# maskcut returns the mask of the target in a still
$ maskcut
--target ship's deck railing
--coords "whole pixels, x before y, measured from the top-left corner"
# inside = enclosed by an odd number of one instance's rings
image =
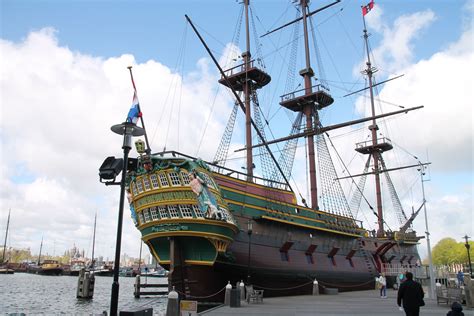
[[[255,60],[253,59],[246,63],[245,62],[237,65],[231,68],[224,70],[224,72],[227,77],[231,76],[235,73],[239,73],[244,71],[247,69],[253,68]],[[247,66],[248,64],[248,68]]]
[[[226,176],[230,176],[237,179],[245,181],[249,180],[248,179],[248,174],[232,169],[222,166],[218,165],[218,162],[212,162],[204,161],[211,169],[213,171]],[[291,192],[292,191],[287,184],[280,182],[272,180],[266,179],[256,176],[252,176],[252,182],[257,184],[264,185],[283,190]],[[191,156],[174,151],[165,151],[158,153],[154,153],[153,156],[161,157],[167,156],[167,157],[171,156],[177,158],[182,158],[194,160],[197,158]]]
[[[356,144],[356,149],[359,148],[363,148],[367,147],[372,146],[372,140],[367,140],[369,141],[365,141],[357,143]],[[390,139],[386,137],[381,137],[383,138],[377,138],[377,143],[380,144],[386,143],[387,144],[391,144],[391,140]]]
[[[303,88],[280,96],[282,102],[294,99],[299,96],[305,94],[306,90],[307,89]],[[316,92],[319,91],[329,92],[329,89],[323,85],[322,84],[318,84],[311,87],[311,88],[316,90]]]
[[[427,278],[429,274],[428,271],[428,266],[421,266],[409,264],[408,265],[404,264],[405,265],[399,264],[391,264],[385,263],[383,264],[382,265],[382,272],[384,272],[386,276],[400,276],[398,275],[403,274],[406,272],[412,272],[415,278],[422,279]]]

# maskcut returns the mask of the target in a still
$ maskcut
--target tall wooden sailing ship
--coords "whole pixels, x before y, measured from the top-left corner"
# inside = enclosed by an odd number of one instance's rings
[[[304,88],[281,95],[281,106],[297,114],[289,136],[271,141],[266,138],[262,119],[259,113],[258,91],[271,82],[271,77],[252,56],[249,38],[249,0],[243,0],[243,13],[247,40],[240,65],[224,70],[215,62],[221,73],[220,83],[235,96],[235,106],[216,155],[211,162],[173,151],[152,154],[145,134],[146,143],[138,141],[137,150],[140,155],[129,164],[127,176],[127,192],[133,219],[145,242],[160,265],[169,270],[169,285],[177,290],[183,298],[214,301],[223,295],[223,289],[229,280],[232,284],[242,280],[265,290],[265,295],[288,295],[310,293],[315,278],[321,285],[344,290],[373,289],[375,277],[389,266],[398,266],[408,269],[420,260],[416,246],[420,238],[409,228],[417,212],[407,219],[388,173],[382,154],[393,147],[388,139],[377,139],[377,118],[410,111],[414,108],[378,115],[374,111],[373,74],[367,42],[367,33],[364,20],[364,35],[367,51],[366,74],[373,108],[370,117],[331,126],[323,126],[318,113],[322,109],[330,106],[334,101],[327,86],[315,77],[315,72],[310,63],[310,31],[308,22],[313,15],[334,5],[337,1],[314,11],[309,10],[309,0],[299,0],[300,16],[285,26],[301,22],[303,29],[305,64],[300,72]],[[336,174],[326,140],[326,131],[369,121],[370,141],[357,144],[356,151],[368,156],[365,170],[360,176],[358,193],[354,199],[360,202],[366,177],[371,174],[375,178],[377,231],[365,230],[352,213]],[[308,204],[304,199],[300,203],[289,181],[298,138],[306,138],[306,144],[310,199]],[[245,173],[225,166],[233,126],[240,107],[245,116],[246,140],[246,162]],[[383,174],[387,176],[395,207],[400,214],[402,222],[398,231],[386,230],[382,205],[380,178]],[[271,143],[287,141],[279,160],[270,149]],[[258,146],[261,159],[259,173],[255,172],[254,150]],[[189,22],[213,59],[212,53],[188,17]],[[252,143],[255,136],[258,140],[257,144]]]

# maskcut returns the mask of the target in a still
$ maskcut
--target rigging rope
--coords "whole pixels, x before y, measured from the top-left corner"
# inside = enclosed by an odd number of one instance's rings
[[[319,47],[316,40],[315,31],[314,33],[315,28],[313,25],[313,16],[310,16],[309,21],[310,21],[311,29],[311,35],[313,40],[313,44],[315,52],[316,59],[318,66],[319,74],[319,78],[316,79],[316,80],[320,79],[319,80],[323,85],[327,87],[326,76],[319,49]]]
[[[166,116],[167,109],[170,107],[170,116],[172,108],[171,110],[172,103],[168,102],[173,86],[175,86],[179,80],[179,76],[172,76],[172,79],[169,85],[168,89],[167,94],[163,103],[164,107],[158,120],[155,126],[150,142],[153,142],[161,124],[162,119]],[[183,63],[183,52],[187,35],[187,28],[188,24],[185,22],[185,26],[181,40],[181,44],[177,55],[176,63],[174,69],[180,69],[180,64]],[[166,148],[166,138],[164,141],[164,148]],[[168,129],[169,131],[169,124]]]
[[[325,209],[330,213],[346,216],[353,219],[353,215],[350,209],[343,191],[340,182],[336,180],[337,176],[333,162],[324,136],[326,134],[317,134],[316,139],[319,173],[320,177],[321,189],[320,199]],[[314,114],[314,120],[318,123],[318,128],[323,128],[317,116],[317,111]]]
[[[403,225],[407,220],[407,217],[404,211],[399,198],[389,174],[389,172],[385,172],[386,181],[388,185],[389,190],[393,206],[395,210],[399,223],[399,224]],[[382,166],[382,170],[386,170],[387,169],[385,163],[385,162],[381,154],[379,154],[379,162],[380,160]]]

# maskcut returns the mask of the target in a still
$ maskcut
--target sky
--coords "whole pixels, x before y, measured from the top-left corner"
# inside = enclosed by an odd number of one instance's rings
[[[7,245],[16,248],[28,248],[38,254],[40,242],[44,238],[43,253],[59,255],[75,245],[91,254],[94,214],[97,213],[96,253],[112,260],[115,250],[119,187],[99,184],[98,169],[106,156],[122,156],[122,138],[110,131],[110,126],[123,122],[131,104],[133,91],[127,66],[132,66],[142,111],[153,151],[176,150],[212,161],[232,107],[231,95],[218,85],[219,73],[183,15],[188,14],[222,65],[227,65],[243,51],[244,31],[234,32],[241,5],[233,0],[147,1],[52,1],[0,0],[0,171],[0,234],[5,232],[8,212],[11,208],[10,232]],[[432,247],[445,236],[460,241],[465,234],[473,237],[473,116],[472,105],[474,81],[471,73],[474,68],[473,1],[426,0],[404,1],[380,0],[366,17],[373,65],[377,67],[377,82],[402,74],[401,78],[377,87],[377,113],[424,105],[423,109],[379,121],[380,134],[391,139],[395,148],[384,156],[388,166],[393,167],[420,162],[431,162],[423,179]],[[365,94],[344,97],[348,92],[363,88],[365,83],[360,73],[365,67],[360,6],[366,1],[345,0],[314,17],[317,46],[323,68],[317,58],[312,60],[317,77],[326,78],[336,103],[321,113],[323,124],[329,125],[370,115],[370,104]],[[289,50],[283,37],[289,31],[281,31],[251,43],[251,50],[262,50],[261,56],[273,77],[269,90],[282,90],[291,64],[286,57]],[[292,20],[296,13],[290,0],[255,0],[251,3],[258,35]],[[366,126],[358,125],[329,133],[335,147],[352,174],[361,173],[365,159],[354,154],[354,143],[366,140],[368,133]],[[390,174],[407,215],[423,203],[420,175],[415,168]],[[265,131],[268,138],[281,137],[289,131],[291,122],[286,112],[277,108],[281,92],[261,92],[259,98],[263,113],[276,128]],[[125,205],[122,244],[122,253],[135,257],[139,256],[140,236]],[[303,140],[297,150],[292,184],[302,196],[307,196]],[[362,210],[355,215],[371,230],[376,219]],[[419,215],[412,226],[421,235],[427,230],[424,216]],[[245,165],[240,154],[230,153],[235,168]],[[421,240],[419,250],[422,257],[426,257],[426,240]],[[232,42],[233,34],[240,34],[240,51]],[[353,185],[346,183],[342,185],[349,197],[353,192]],[[236,139],[242,135],[243,126],[236,127]],[[335,167],[343,175],[342,165],[336,158]],[[232,149],[242,148],[242,142],[237,140]],[[369,183],[367,200],[374,198]],[[311,8],[316,9],[319,3],[312,1]],[[297,75],[293,88],[301,81]]]

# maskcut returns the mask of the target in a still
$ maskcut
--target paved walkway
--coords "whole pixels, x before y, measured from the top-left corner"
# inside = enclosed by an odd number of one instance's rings
[[[378,295],[378,291],[374,290],[369,291],[361,291],[340,293],[336,295],[302,296],[283,297],[273,298],[264,298],[263,303],[257,304],[248,304],[243,301],[241,307],[237,308],[231,308],[228,306],[219,307],[199,314],[205,316],[224,315],[222,316],[233,315],[245,316],[250,315],[294,316],[325,315],[348,315],[355,316],[380,315],[385,316],[394,315],[401,316],[406,315],[400,311],[396,303],[396,296],[397,292],[392,290],[387,291],[388,299],[381,299]],[[437,305],[436,300],[425,298],[426,306],[422,307],[420,314],[422,316],[436,316],[440,315],[445,316],[450,309],[446,304]],[[468,310],[463,305],[465,316],[474,316],[474,310]]]

